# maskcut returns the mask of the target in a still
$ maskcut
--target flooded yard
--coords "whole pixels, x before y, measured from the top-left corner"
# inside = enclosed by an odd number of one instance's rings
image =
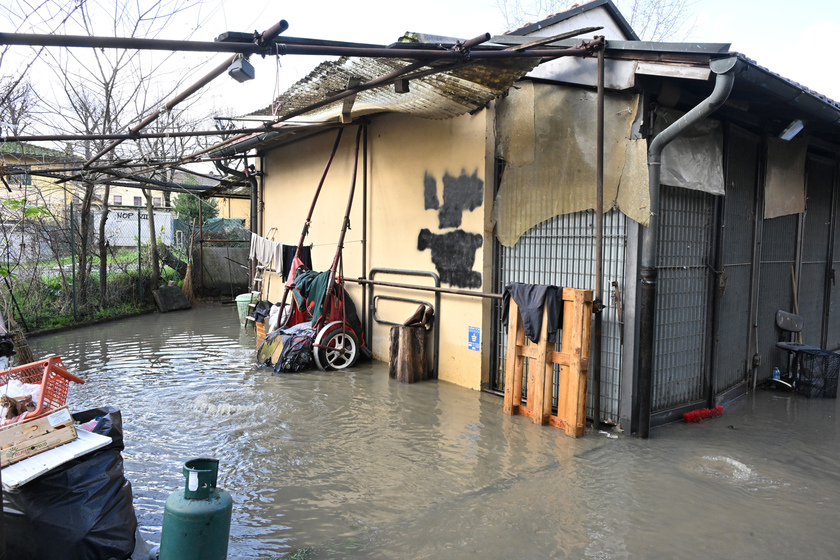
[[[123,453],[142,535],[151,543],[159,540],[165,498],[184,483],[180,466],[190,458],[207,456],[220,458],[220,483],[234,498],[229,558],[278,558],[303,548],[312,548],[309,558],[421,559],[426,558],[836,558],[840,495],[840,442],[837,401],[758,391],[726,407],[723,417],[696,424],[677,423],[653,430],[649,441],[622,434],[616,440],[594,431],[575,441],[556,428],[535,426],[525,417],[504,417],[501,398],[436,381],[403,386],[388,379],[387,364],[365,363],[347,372],[282,374],[256,367],[252,332],[239,329],[235,306],[205,306],[188,311],[144,316],[30,339],[35,355],[62,354],[69,370],[87,380],[85,386],[72,386],[69,403],[74,411],[110,404],[122,411],[126,448]]]

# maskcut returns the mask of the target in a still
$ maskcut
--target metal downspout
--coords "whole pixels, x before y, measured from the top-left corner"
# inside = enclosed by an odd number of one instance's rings
[[[605,98],[604,81],[605,63],[604,54],[605,46],[598,50],[596,130],[596,208],[595,222],[596,236],[595,255],[596,272],[593,307],[594,317],[591,342],[591,369],[593,408],[593,430],[599,430],[601,418],[601,374],[602,352],[603,299],[603,264],[604,180],[604,108]]]
[[[649,226],[642,231],[642,249],[640,273],[641,286],[640,297],[639,374],[638,383],[638,437],[649,438],[652,398],[652,389],[657,265],[657,250],[660,204],[660,192],[661,154],[666,145],[682,134],[697,122],[707,117],[721,106],[727,100],[734,84],[737,57],[729,57],[710,61],[710,68],[717,75],[713,92],[708,97],[655,137],[649,146],[648,159],[651,216]]]

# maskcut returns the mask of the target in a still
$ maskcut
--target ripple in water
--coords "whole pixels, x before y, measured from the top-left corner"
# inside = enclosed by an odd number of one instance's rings
[[[212,416],[226,416],[244,413],[252,413],[256,411],[258,407],[258,403],[251,399],[251,402],[242,403],[234,402],[231,399],[236,396],[242,397],[241,392],[227,391],[218,391],[216,392],[209,392],[200,394],[192,401],[191,406],[194,410],[205,413]]]
[[[719,478],[733,482],[748,482],[753,476],[753,470],[746,465],[732,458],[723,456],[703,456],[697,468],[698,472],[712,477]]]

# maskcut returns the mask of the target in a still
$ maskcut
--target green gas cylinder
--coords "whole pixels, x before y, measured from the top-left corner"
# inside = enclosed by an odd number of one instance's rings
[[[216,488],[218,469],[218,459],[199,458],[190,460],[184,464],[183,471],[186,481],[184,490],[175,492],[169,496],[165,503],[164,515],[159,556],[159,560],[226,560],[232,511],[232,498],[228,492]]]

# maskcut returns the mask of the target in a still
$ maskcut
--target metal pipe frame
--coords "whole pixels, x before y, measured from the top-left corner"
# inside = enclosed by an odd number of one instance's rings
[[[152,113],[130,130],[129,134],[135,134],[153,122],[162,114],[169,111],[174,107],[208,84],[217,77],[225,72],[238,55],[233,55],[202,78],[170,100],[162,107]],[[261,48],[267,41],[271,41],[284,30],[288,28],[288,22],[282,20],[255,38],[256,46]],[[83,167],[87,168],[99,159],[125,141],[119,138],[96,154],[85,163]]]
[[[368,297],[369,301],[366,339],[368,343],[372,343],[373,316],[375,312],[374,297],[374,285],[426,290],[435,292],[435,320],[433,341],[435,350],[433,360],[434,378],[438,378],[439,370],[439,355],[438,351],[439,345],[441,306],[441,290],[445,290],[440,287],[440,277],[435,273],[422,271],[379,268],[373,268],[370,272],[370,280],[360,278],[352,281],[368,285]],[[408,276],[431,277],[435,283],[434,290],[429,287],[406,285],[391,283],[375,282],[374,279],[377,274],[388,274]]]
[[[289,55],[346,56],[430,60],[457,60],[466,57],[474,59],[524,58],[536,58],[566,56],[587,56],[593,54],[590,49],[583,47],[559,47],[536,49],[506,50],[501,49],[485,50],[470,50],[479,44],[488,41],[491,36],[487,33],[461,43],[457,43],[453,49],[428,49],[416,48],[343,46],[334,44],[302,44],[286,43],[281,40],[270,40],[252,43],[240,42],[210,42],[68,35],[26,34],[0,33],[0,45],[11,45],[55,47],[104,48],[190,52],[232,53],[236,55]],[[268,30],[262,36],[267,36]]]
[[[182,132],[139,133],[89,134],[69,134],[35,135],[3,136],[1,140],[7,142],[59,141],[94,140],[125,140],[190,137],[211,136],[219,136],[249,134],[264,132],[268,129],[268,126],[223,130],[188,131]]]

